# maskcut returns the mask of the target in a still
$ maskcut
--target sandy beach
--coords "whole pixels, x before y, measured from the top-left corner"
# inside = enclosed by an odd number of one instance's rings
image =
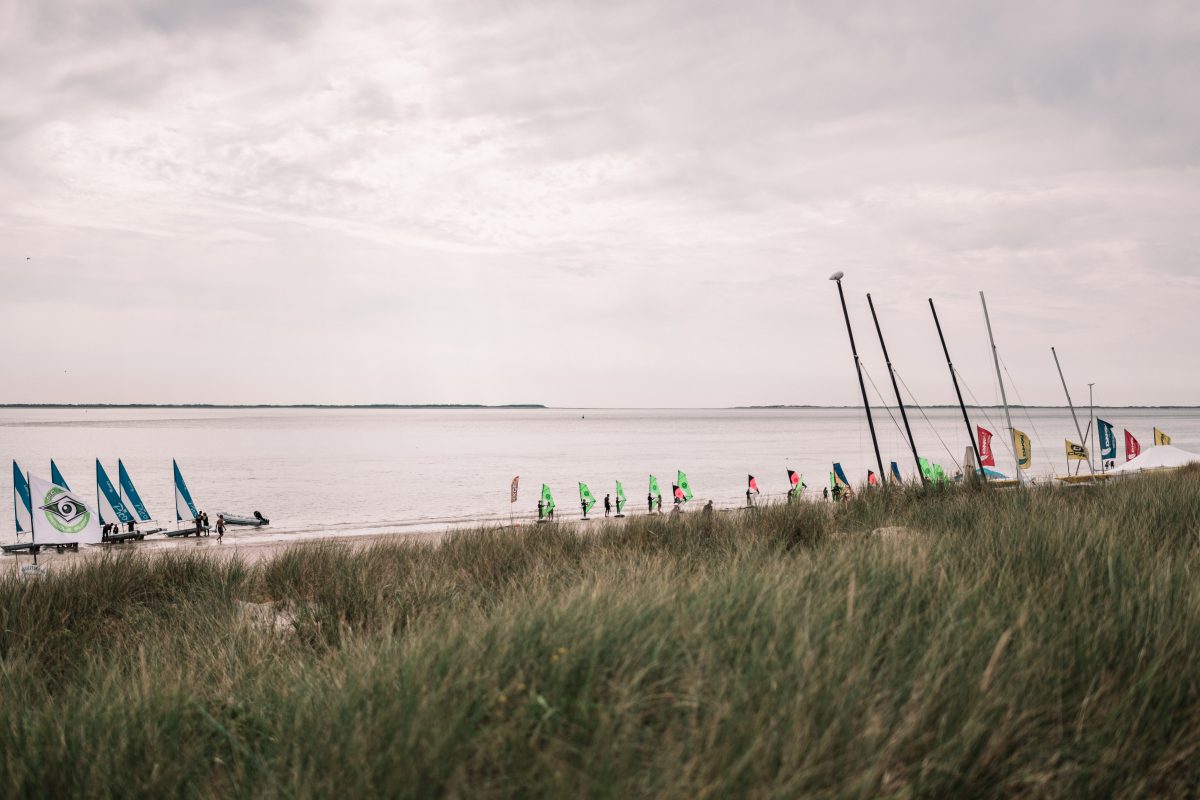
[[[336,543],[352,549],[359,549],[383,542],[410,544],[437,544],[453,532],[483,529],[502,531],[533,527],[536,522],[492,525],[464,522],[435,530],[378,532],[342,531],[273,534],[263,529],[227,532],[222,542],[214,534],[206,537],[169,538],[161,534],[153,534],[141,541],[104,545],[84,545],[77,551],[56,552],[52,549],[39,552],[38,564],[48,568],[65,567],[85,559],[99,557],[106,553],[118,554],[130,552],[152,556],[188,552],[201,552],[216,558],[238,557],[249,563],[254,563],[268,558],[290,547],[321,543]],[[592,517],[587,520],[567,519],[556,521],[554,525],[585,529],[595,523],[621,524],[634,515],[623,517]],[[34,563],[32,556],[25,553],[0,557],[0,573],[19,570],[21,566]]]

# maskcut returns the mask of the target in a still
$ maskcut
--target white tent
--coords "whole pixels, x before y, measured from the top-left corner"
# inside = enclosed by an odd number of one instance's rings
[[[1158,445],[1150,448],[1137,457],[1114,469],[1108,471],[1108,474],[1126,474],[1138,472],[1145,470],[1178,468],[1191,463],[1200,463],[1200,455],[1195,454],[1170,445]]]

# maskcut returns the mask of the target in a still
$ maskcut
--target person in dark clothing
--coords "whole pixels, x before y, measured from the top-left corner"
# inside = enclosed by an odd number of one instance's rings
[[[543,520],[544,516],[544,503],[540,498],[537,504],[537,512],[539,521]]]
[[[586,519],[587,515],[588,505],[586,500],[581,500],[581,506],[583,514],[583,518]]]
[[[823,499],[827,501],[829,498],[829,491],[828,487],[824,487],[822,492],[823,496]]]
[[[210,535],[210,531],[209,518],[207,512],[201,512],[201,518],[205,536]]]
[[[660,492],[656,499],[656,503],[659,514],[663,513],[662,510],[662,496]]]
[[[747,507],[752,507],[753,505],[752,491],[748,488],[746,491],[746,501]]]
[[[132,518],[128,522],[128,532],[135,532],[135,522]]]
[[[648,513],[653,513],[655,505],[654,496],[648,493],[647,497],[648,509]]]
[[[607,493],[604,499],[604,507],[605,517],[608,517],[610,515],[611,507],[611,496]]]

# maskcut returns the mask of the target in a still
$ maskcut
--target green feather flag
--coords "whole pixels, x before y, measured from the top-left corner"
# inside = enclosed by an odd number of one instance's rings
[[[677,471],[677,483],[679,487],[683,492],[685,501],[690,501],[693,497],[686,474],[681,471]]]
[[[555,503],[550,490],[546,484],[543,484],[541,491],[541,499],[545,507],[547,513],[555,508]]]
[[[581,502],[584,506],[584,514],[588,513],[596,503],[596,500],[591,491],[586,484],[581,482],[578,484]]]
[[[627,499],[620,481],[616,481],[616,506],[618,515],[622,512]]]
[[[649,475],[649,487],[648,494],[655,496],[660,495],[659,485],[657,479],[654,475]]]

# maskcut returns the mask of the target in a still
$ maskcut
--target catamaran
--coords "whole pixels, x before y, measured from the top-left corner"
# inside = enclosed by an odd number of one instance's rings
[[[176,523],[189,522],[192,528],[183,528],[167,533],[168,536],[187,536],[193,534],[200,535],[201,531],[195,521],[199,514],[176,461],[172,459],[175,496]]]
[[[18,539],[24,534],[32,532],[32,509],[30,492],[28,482],[25,474],[19,467],[17,462],[13,459],[14,515],[15,527]]]
[[[118,459],[118,491],[123,502],[136,513],[141,523],[155,522],[142,500],[122,460]],[[157,527],[144,531],[147,535],[165,530],[159,524]]]

